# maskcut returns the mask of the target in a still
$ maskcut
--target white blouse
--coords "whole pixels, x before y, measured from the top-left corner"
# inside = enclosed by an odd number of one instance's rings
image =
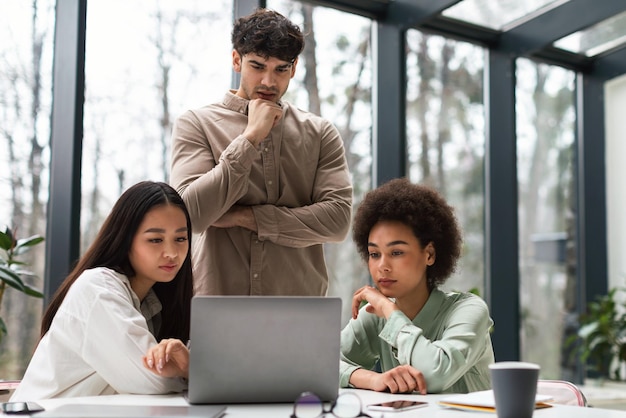
[[[50,328],[39,343],[22,380],[10,401],[34,401],[48,398],[105,395],[119,393],[148,394],[161,394],[171,392],[179,392],[187,388],[183,379],[157,376],[143,366],[142,357],[157,342],[150,330],[153,324],[142,315],[142,305],[131,287],[127,277],[107,268],[96,268],[85,271],[72,285],[54,318]],[[143,309],[154,315],[153,299],[151,309]]]

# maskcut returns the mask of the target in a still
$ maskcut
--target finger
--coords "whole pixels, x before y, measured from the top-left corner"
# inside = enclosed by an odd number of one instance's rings
[[[352,316],[355,320],[358,315],[358,310],[359,310],[362,299],[359,293],[359,291],[357,291],[353,297],[352,302]]]
[[[167,344],[164,344],[162,356],[163,362],[165,364],[169,362],[170,354],[170,349],[171,351],[170,345],[166,343]]]
[[[360,303],[361,302],[357,301],[356,297],[354,297],[352,303],[352,318],[355,319],[356,319],[358,315],[358,311]]]
[[[419,383],[416,377],[416,374],[421,376],[420,372],[410,366],[400,368],[400,375],[398,379],[400,390],[404,393],[410,393],[419,389]],[[416,371],[418,373],[412,373]]]
[[[427,394],[427,388],[426,381],[422,373],[418,373],[418,375],[414,377],[417,385],[416,389],[420,394],[425,395]]]
[[[398,385],[396,381],[392,379],[389,383],[388,381],[387,387],[388,387],[390,392],[393,393],[398,393],[398,389],[399,389]]]
[[[399,376],[395,381],[395,382],[397,386],[397,392],[400,393],[405,393],[409,391],[409,387],[410,387],[409,383],[406,381],[405,376]],[[411,384],[414,384],[414,381],[411,376],[407,376],[411,379]]]
[[[166,347],[165,343],[162,342],[154,348],[153,352],[154,362],[156,369],[159,373],[161,372],[165,364],[165,349]]]
[[[143,358],[144,360],[145,365],[150,369],[152,369],[153,368],[155,364],[154,351],[153,349],[150,349]]]
[[[141,359],[143,360],[143,364],[145,368],[152,369],[152,364],[151,364],[146,356],[145,356]]]
[[[426,394],[427,390],[426,381],[424,375],[418,370],[410,366],[407,370],[407,380],[410,379],[410,381],[414,382],[414,386],[413,386],[412,390],[417,391],[421,394]]]
[[[363,296],[359,295],[353,297],[352,304],[352,310],[353,318],[356,318],[361,307],[363,301],[367,301]]]
[[[167,343],[165,354],[165,356],[166,362],[173,358],[174,354],[184,348],[184,344],[180,340],[176,339],[170,339]]]
[[[394,376],[388,372],[384,375],[383,381],[384,385],[388,388],[389,392],[394,393],[396,393],[398,389],[398,385],[396,381]]]
[[[282,117],[282,108],[279,113],[275,116],[273,124],[273,127],[277,126]]]

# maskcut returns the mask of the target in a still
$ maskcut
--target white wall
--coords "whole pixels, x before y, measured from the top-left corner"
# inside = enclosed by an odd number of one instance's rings
[[[605,85],[606,148],[607,222],[609,288],[620,286],[626,286],[626,75],[609,81]]]

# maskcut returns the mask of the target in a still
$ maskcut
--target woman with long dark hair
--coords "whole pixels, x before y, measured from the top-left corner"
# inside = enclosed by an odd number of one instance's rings
[[[41,331],[41,338],[22,381],[12,397],[11,401],[26,401],[59,397],[103,395],[119,393],[158,394],[185,390],[188,371],[188,351],[185,343],[189,337],[192,274],[190,257],[191,223],[186,206],[176,191],[166,183],[146,181],[130,187],[117,201],[92,244],[56,292],[43,317]]]

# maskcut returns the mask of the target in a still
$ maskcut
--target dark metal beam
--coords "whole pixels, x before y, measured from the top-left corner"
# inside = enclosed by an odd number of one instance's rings
[[[306,2],[321,6],[333,8],[342,11],[381,21],[386,15],[390,0],[335,0],[337,1],[329,0],[305,0]]]
[[[79,256],[80,234],[81,180],[81,163],[83,132],[83,118],[86,12],[87,0],[57,0],[56,5],[56,19],[54,41],[53,101],[51,123],[51,137],[50,188],[47,215],[46,260],[44,285],[45,305],[49,303],[51,297],[68,274],[71,267]]]
[[[449,7],[459,2],[461,0],[396,0],[390,3],[385,20],[386,24],[396,25],[402,30],[415,27],[424,22],[433,18]]]
[[[483,27],[467,22],[458,21],[441,15],[437,15],[419,25],[417,29],[466,42],[470,42],[487,47],[495,47],[499,41],[500,36],[500,32],[498,31]]]
[[[626,2],[620,1],[571,0],[556,7],[533,16],[524,23],[507,30],[502,34],[498,48],[503,51],[519,55],[526,55],[550,45],[554,42],[577,31],[584,29],[598,22],[602,21],[626,10]]]
[[[496,360],[520,360],[520,308],[519,294],[520,282],[518,244],[518,197],[515,98],[515,59],[509,55],[490,50],[485,70],[485,98],[486,116],[485,195],[485,276],[486,300],[495,323],[492,338]]]
[[[622,75],[626,73],[626,46],[615,50],[607,54],[604,54],[593,61],[592,75],[601,78],[608,80]]]
[[[391,179],[406,176],[407,157],[406,134],[406,38],[404,32],[400,31],[394,26],[379,22],[375,26],[372,38],[372,48],[374,68],[374,82],[372,88],[372,104],[374,109],[372,138],[373,148],[373,188]]]
[[[626,10],[626,1],[571,0],[553,8],[531,16],[522,23],[502,32],[444,16],[440,13],[461,0],[336,0],[303,0],[311,3],[337,9],[371,18],[389,25],[396,26],[399,31],[413,28],[494,49],[506,54],[529,57],[549,64],[562,66],[571,70],[586,73],[592,71],[593,58],[555,48],[553,44],[556,40],[618,14]],[[608,58],[597,66],[598,76],[611,77],[626,73],[626,60]]]
[[[578,75],[576,92],[577,120],[577,151],[575,161],[577,165],[577,205],[578,261],[577,276],[579,287],[579,310],[582,312],[590,301],[594,300],[597,295],[605,295],[608,291],[606,192],[605,159],[605,107],[604,87],[605,79],[586,75]]]
[[[589,73],[593,67],[593,60],[583,55],[574,53],[550,46],[546,46],[546,47],[533,53],[530,57],[535,60],[538,61],[553,65],[557,65],[577,72]]]
[[[420,23],[434,18],[445,9],[461,1],[461,0],[388,0],[303,0],[309,3],[316,5],[324,6],[370,18],[391,25],[395,25],[401,30],[413,27],[417,27]]]

